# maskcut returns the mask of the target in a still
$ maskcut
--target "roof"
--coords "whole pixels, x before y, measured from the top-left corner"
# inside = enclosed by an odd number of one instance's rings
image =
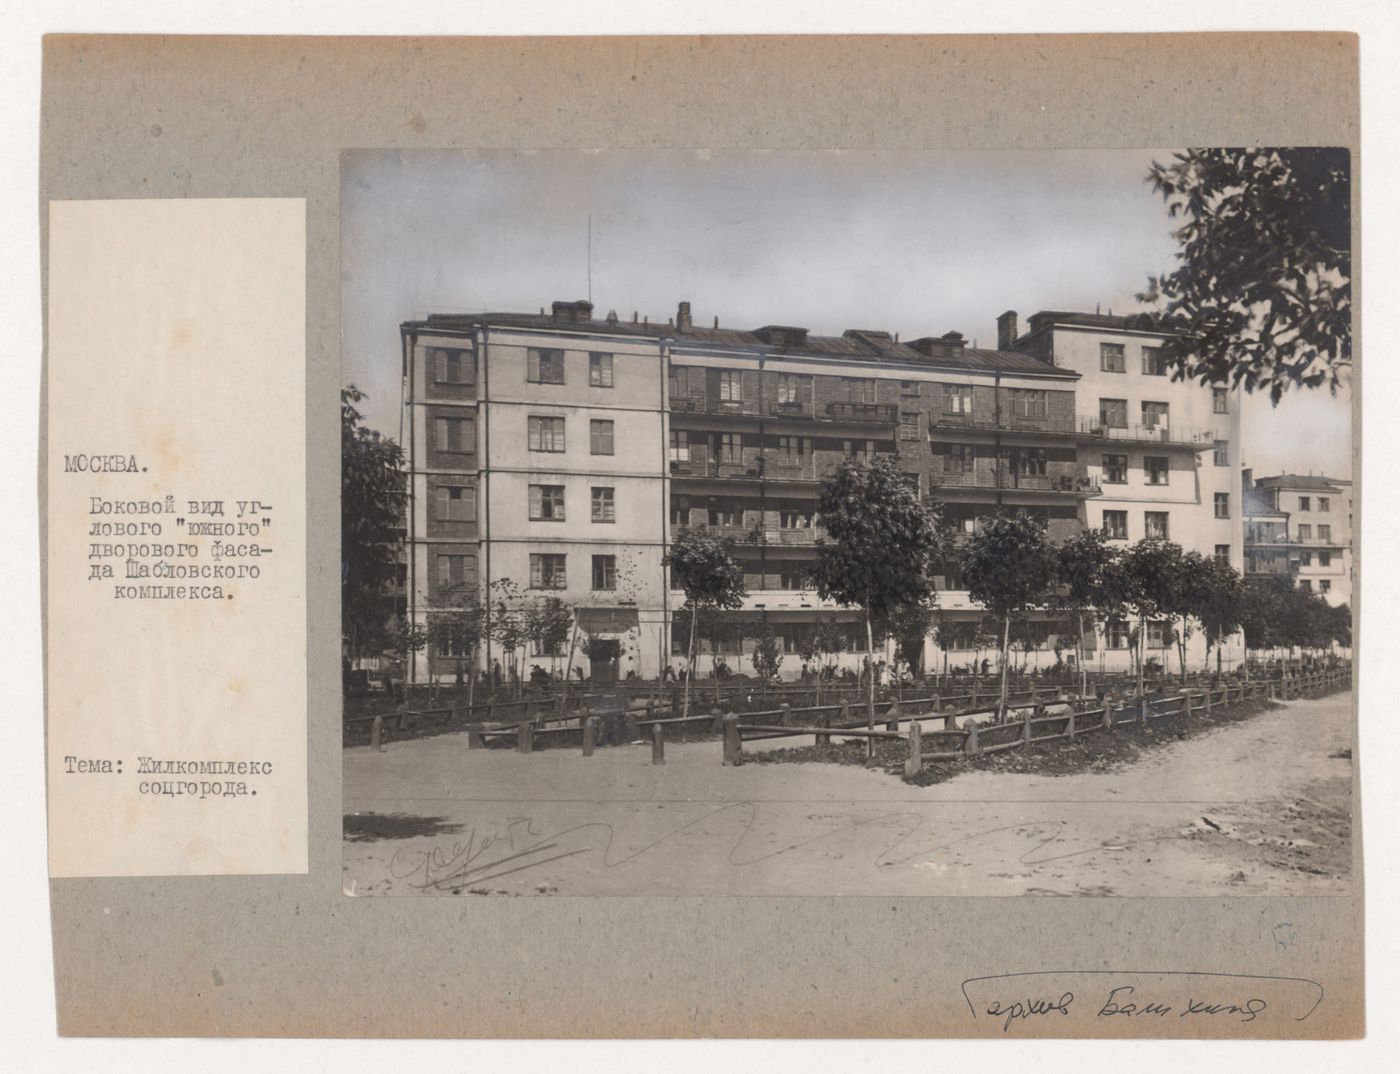
[[[1268,488],[1314,490],[1341,492],[1341,488],[1330,478],[1320,475],[1307,475],[1283,474],[1274,476],[1255,478],[1255,486],[1259,488]]]
[[[1154,313],[1144,312],[1118,316],[1110,314],[1088,313],[1069,311],[1039,311],[1028,318],[1029,335],[1051,325],[1084,327],[1118,331],[1141,331],[1163,333],[1169,331]]]
[[[546,313],[487,312],[467,314],[432,314],[425,320],[403,322],[404,332],[463,332],[482,326],[558,331],[593,332],[621,337],[668,339],[674,345],[689,344],[772,355],[842,359],[849,361],[930,366],[938,368],[1048,376],[1068,380],[1079,379],[1079,373],[1056,367],[1026,353],[963,346],[949,341],[949,337],[930,337],[909,343],[899,342],[887,332],[875,330],[849,330],[841,336],[808,335],[803,329],[771,325],[749,330],[693,326],[682,331],[672,323],[641,323],[620,319],[575,320]],[[769,330],[780,327],[787,333],[797,333],[798,342],[769,343],[767,339],[784,339]]]

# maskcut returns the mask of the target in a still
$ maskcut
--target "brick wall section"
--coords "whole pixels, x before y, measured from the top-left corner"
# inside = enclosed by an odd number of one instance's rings
[[[425,536],[429,538],[451,538],[464,541],[475,541],[479,536],[480,495],[475,475],[441,475],[431,474],[426,476],[427,488],[427,503],[426,508],[427,520]],[[466,486],[476,490],[477,506],[477,521],[446,521],[437,519],[437,491],[438,486]]]
[[[447,469],[475,473],[479,467],[476,441],[480,434],[476,408],[426,406],[426,426],[427,450],[423,455],[426,469]],[[451,420],[469,419],[472,423],[471,431],[472,439],[468,446],[471,450],[463,453],[444,451],[437,442],[437,421],[440,417]]]
[[[424,378],[421,394],[423,398],[430,400],[463,401],[473,401],[477,398],[476,373],[476,357],[474,352],[469,349],[462,350],[463,375],[469,382],[462,384],[436,381],[436,362],[435,353],[440,347],[425,347]]]

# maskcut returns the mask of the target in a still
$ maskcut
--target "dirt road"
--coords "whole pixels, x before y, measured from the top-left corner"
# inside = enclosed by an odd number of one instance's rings
[[[668,743],[665,766],[651,766],[649,746],[613,746],[584,759],[575,749],[522,754],[503,750],[467,751],[465,734],[393,743],[382,754],[359,748],[345,750],[345,890],[353,894],[620,894],[1099,895],[1336,894],[1349,890],[1351,868],[1352,696],[1341,694],[1319,700],[1298,701],[1166,746],[1125,767],[1055,776],[972,771],[930,787],[912,787],[882,772],[822,763],[721,767],[719,742]]]

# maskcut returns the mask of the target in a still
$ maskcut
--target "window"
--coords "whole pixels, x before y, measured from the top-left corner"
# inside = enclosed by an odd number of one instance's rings
[[[900,386],[900,391],[902,395],[911,396],[919,396],[921,393],[921,383],[918,381],[902,380]]]
[[[565,522],[565,507],[564,486],[554,485],[531,484],[528,488],[529,498],[529,520]]]
[[[1226,519],[1230,517],[1229,493],[1224,493],[1218,492],[1214,494],[1214,516],[1218,519]]]
[[[1120,484],[1127,482],[1128,466],[1128,456],[1124,454],[1103,454],[1102,459],[1103,481],[1107,483]]]
[[[614,386],[613,354],[604,353],[589,353],[589,383],[591,387],[597,387],[610,388]]]
[[[1168,424],[1168,403],[1143,401],[1141,405],[1142,423],[1146,428],[1166,428]]]
[[[1158,376],[1166,376],[1166,366],[1159,347],[1143,347],[1141,353],[1142,371],[1143,375]]]
[[[777,451],[779,462],[787,464],[799,464],[803,461],[805,446],[803,437],[791,435],[779,435]]]
[[[592,589],[608,591],[615,590],[617,581],[616,574],[616,555],[593,555],[592,560]]]
[[[1330,512],[1330,497],[1318,497],[1318,511],[1325,513]]]
[[[714,456],[718,462],[728,464],[739,463],[742,459],[741,440],[741,433],[719,433],[714,435]]]
[[[1149,621],[1146,625],[1146,647],[1154,649],[1165,649],[1171,644],[1174,637],[1170,624],[1164,621]]]
[[[528,416],[528,450],[540,452],[561,452],[565,450],[564,417],[552,417]]]
[[[1301,579],[1298,583],[1298,589],[1311,592],[1312,586],[1311,580],[1305,579]]]
[[[673,397],[688,397],[690,393],[689,371],[691,367],[677,366],[672,366],[669,371],[669,394]]]
[[[670,523],[674,526],[688,526],[690,522],[690,514],[691,506],[689,496],[676,495],[671,498]]]
[[[1125,356],[1124,344],[1100,343],[1100,362],[1102,371],[1121,373],[1125,372]]]
[[[433,352],[435,375],[435,379],[438,383],[461,384],[472,384],[473,365],[470,354],[457,349],[434,348]]]
[[[1329,593],[1331,590],[1331,584],[1330,580],[1319,580],[1319,591],[1322,593]]]
[[[1297,538],[1301,541],[1308,541],[1312,539],[1312,526],[1309,524],[1299,524],[1297,528]]]
[[[1044,390],[1014,389],[1009,392],[1013,417],[1036,419],[1044,419],[1047,415],[1047,394]]]
[[[945,404],[945,412],[949,414],[972,415],[973,393],[971,385],[948,385],[946,389]]]
[[[1150,485],[1165,485],[1169,483],[1169,461],[1167,457],[1144,456],[1143,465],[1146,483]]]
[[[444,658],[460,658],[472,656],[472,652],[465,631],[449,626],[438,638],[436,645],[438,656]]]
[[[733,499],[711,499],[708,503],[708,525],[716,527],[735,527],[744,525],[744,511],[741,501]]]
[[[1103,531],[1107,538],[1118,540],[1128,540],[1128,514],[1126,510],[1104,510],[1103,515]]]
[[[1229,544],[1216,544],[1214,548],[1214,557],[1217,562],[1224,565],[1229,565],[1231,548]]]
[[[848,379],[847,383],[849,394],[849,399],[852,403],[867,404],[874,404],[876,400],[876,381],[869,379]]]
[[[1331,529],[1330,524],[1322,524],[1317,527],[1319,540],[1323,542],[1331,542]]]
[[[532,553],[529,558],[530,562],[530,587],[538,589],[566,589],[566,556],[562,554],[540,554]]]
[[[590,419],[590,453],[594,455],[614,455],[614,420]]]
[[[946,452],[944,456],[944,472],[956,474],[972,473],[974,469],[975,451],[974,445],[966,444],[952,444],[946,446]]]
[[[1299,561],[1299,566],[1304,567],[1311,567],[1313,560],[1311,551],[1304,551],[1300,554]]]
[[[1318,563],[1320,567],[1331,567],[1331,551],[1319,551],[1318,556]]]
[[[1018,476],[1045,476],[1046,472],[1047,455],[1044,448],[1013,448],[1010,454],[1010,469],[1012,474]]]
[[[527,381],[533,383],[564,384],[564,351],[555,349],[529,348],[527,354]]]
[[[1227,440],[1214,440],[1214,454],[1213,458],[1215,466],[1229,466],[1229,445]]]
[[[1228,389],[1221,387],[1213,387],[1212,392],[1213,412],[1216,414],[1228,414]]]
[[[779,513],[779,524],[782,529],[811,529],[813,525],[813,515],[811,505],[797,503],[781,507]]]
[[[436,489],[437,520],[442,521],[475,521],[475,488],[467,486],[445,486],[439,485]]]
[[[1147,538],[1169,539],[1169,512],[1144,512],[1145,534]]]
[[[467,453],[474,451],[475,443],[475,424],[472,418],[435,418],[434,445],[438,452]]]
[[[682,429],[678,430],[673,428],[670,432],[670,461],[675,462],[690,462],[689,431]]]
[[[795,375],[787,374],[781,374],[778,379],[777,391],[778,395],[777,400],[779,404],[788,405],[795,405],[800,403],[801,378]]]
[[[911,440],[915,441],[920,438],[919,419],[919,413],[901,412],[899,418],[900,438],[904,440]]]
[[[1127,621],[1116,620],[1105,623],[1106,647],[1110,649],[1128,649],[1130,633]]]
[[[741,402],[743,397],[741,375],[739,371],[731,370],[719,370],[718,375],[719,400],[726,402]]]
[[[808,582],[808,567],[803,563],[783,561],[778,565],[779,587],[784,590],[801,590],[805,588]]]
[[[1112,428],[1127,428],[1127,401],[1123,399],[1114,399],[1100,398],[1099,421],[1102,426]]]
[[[874,440],[854,440],[848,439],[843,441],[843,454],[848,458],[862,465],[868,465],[874,453]]]
[[[468,554],[441,554],[437,556],[438,584],[442,587],[458,586],[466,583],[475,575],[475,556]]]
[[[1301,512],[1306,511],[1310,511],[1311,507],[1311,498],[1308,496],[1299,496],[1298,509]]]
[[[593,487],[591,491],[591,520],[596,523],[615,523],[615,487]]]

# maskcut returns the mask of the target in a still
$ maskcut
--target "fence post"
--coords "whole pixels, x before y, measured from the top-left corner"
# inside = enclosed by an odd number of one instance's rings
[[[1076,718],[1076,714],[1074,706],[1070,704],[1069,708],[1067,725],[1066,730],[1067,737],[1072,739],[1075,735],[1076,731],[1075,722]]]
[[[922,760],[921,727],[918,720],[911,721],[909,744],[909,754],[905,767],[905,777],[911,777],[917,775],[922,771],[923,764]]]
[[[944,730],[956,730],[956,708],[950,704],[943,712]]]
[[[1149,717],[1149,704],[1145,693],[1139,697],[1140,711],[1140,722],[1147,724]]]
[[[485,743],[481,732],[481,726],[477,724],[471,724],[468,728],[468,749],[479,749],[484,748]]]
[[[816,734],[814,743],[818,746],[826,746],[830,745],[830,734]],[[830,712],[822,712],[817,722],[819,726],[825,728],[830,726]]]
[[[780,706],[780,712],[779,723],[783,726],[791,726],[791,705],[785,701]]]
[[[1023,745],[1030,745],[1032,737],[1032,720],[1034,713],[1034,709],[1024,709],[1023,726],[1021,740]]]
[[[634,712],[629,708],[623,711],[622,720],[623,729],[628,742],[636,742],[640,737],[640,733]]]
[[[1114,698],[1112,693],[1109,692],[1104,695],[1104,707],[1102,715],[1102,723],[1105,730],[1112,731],[1114,726],[1113,719],[1113,708]]]
[[[714,730],[723,730],[723,725],[724,715],[717,707],[711,710],[712,726]]]
[[[595,720],[590,716],[582,721],[582,755],[586,757],[591,756],[594,752],[596,729]]]
[[[967,736],[964,740],[964,750],[965,754],[973,756],[978,755],[980,751],[978,735],[978,724],[976,720],[972,719],[966,724],[967,732]]]
[[[899,720],[901,713],[900,701],[896,700],[891,702],[890,706],[886,714],[886,729],[892,731],[898,731]]]
[[[383,719],[382,715],[376,715],[373,719],[371,726],[370,743],[371,750],[383,750],[382,740],[383,724]]]
[[[652,765],[664,765],[664,737],[663,726],[659,723],[652,723],[652,733],[651,737],[652,745]]]
[[[739,765],[741,761],[741,741],[738,717],[731,714],[723,718],[724,737],[723,760],[724,765]]]
[[[533,746],[533,727],[529,719],[522,719],[518,725],[517,734],[517,748],[519,753],[531,753]]]
[[[1214,688],[1207,684],[1204,694],[1204,713],[1207,718],[1211,716],[1212,703]]]

